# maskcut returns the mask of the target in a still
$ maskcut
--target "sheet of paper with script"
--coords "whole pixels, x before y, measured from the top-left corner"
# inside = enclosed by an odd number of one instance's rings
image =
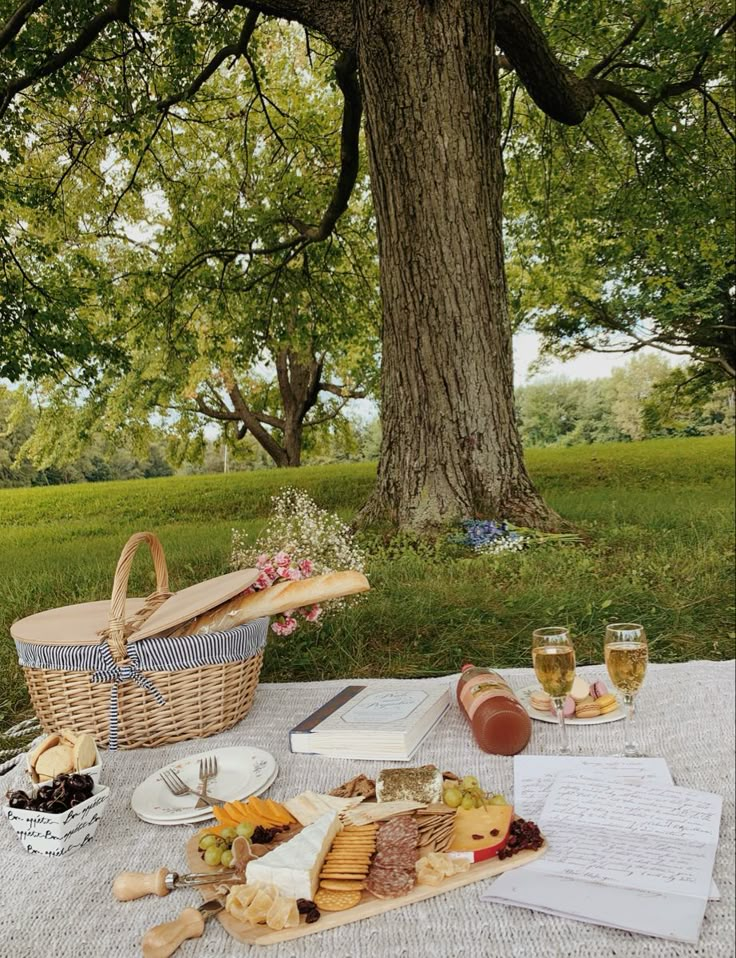
[[[636,759],[609,757],[587,756],[518,755],[514,757],[514,809],[520,816],[538,823],[546,800],[558,775],[603,775],[607,780],[633,784],[655,783],[665,785],[673,785],[672,778],[665,758],[642,758]]]
[[[648,758],[629,758],[592,756],[516,755],[514,759],[514,807],[517,813],[527,819],[538,822],[545,802],[558,774],[602,776],[608,781],[616,781],[627,784],[639,784],[654,783],[671,786],[673,782],[666,760],[660,757]],[[709,900],[720,900],[720,892],[714,882],[710,886]]]
[[[538,824],[550,843],[547,853],[537,862],[499,877],[482,898],[554,913],[561,916],[669,939],[696,943],[706,907],[717,846],[722,803],[720,796],[667,785],[627,784],[600,776],[558,775],[551,789]]]

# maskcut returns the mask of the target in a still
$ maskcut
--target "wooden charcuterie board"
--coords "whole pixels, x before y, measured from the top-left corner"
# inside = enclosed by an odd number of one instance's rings
[[[540,857],[546,850],[546,843],[537,850],[525,850],[504,861],[494,858],[471,865],[470,870],[448,877],[438,886],[416,885],[409,894],[393,899],[379,899],[365,892],[360,903],[352,908],[338,912],[322,911],[320,919],[312,924],[301,922],[299,926],[278,931],[270,929],[264,924],[254,926],[238,921],[223,911],[217,915],[218,920],[233,938],[247,944],[268,945],[286,941],[379,915],[385,912],[436,896],[472,883],[497,876],[505,872],[529,863]],[[194,872],[201,872],[204,868],[198,849],[198,836],[192,836],[186,847],[188,869]],[[216,896],[213,886],[202,886],[200,890],[205,901]]]

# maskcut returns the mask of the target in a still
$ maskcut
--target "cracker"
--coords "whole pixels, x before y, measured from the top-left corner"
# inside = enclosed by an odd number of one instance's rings
[[[362,896],[360,890],[348,890],[342,891],[320,888],[315,895],[314,901],[318,908],[323,911],[339,911],[346,910],[357,905],[360,901]]]
[[[359,891],[365,888],[365,881],[349,879],[325,879],[320,882],[320,889],[339,891]]]

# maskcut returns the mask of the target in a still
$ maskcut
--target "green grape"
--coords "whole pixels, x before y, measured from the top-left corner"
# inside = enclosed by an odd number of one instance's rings
[[[221,836],[227,843],[231,843],[237,835],[237,831],[235,827],[226,827],[221,831]]]
[[[233,852],[230,850],[226,850],[221,853],[220,863],[224,868],[228,868],[231,866],[233,859]]]
[[[205,863],[210,866],[216,866],[220,864],[223,852],[218,846],[210,846],[205,850],[204,857]]]
[[[461,804],[463,809],[469,810],[475,807],[473,798],[470,794],[465,794],[462,798]]]
[[[479,787],[478,779],[474,776],[463,776],[461,783],[461,788],[468,790]]]
[[[463,796],[458,788],[451,788],[444,791],[444,803],[450,807],[455,808],[459,807],[463,800]]]
[[[481,797],[477,795],[473,795],[475,796],[472,796],[473,802],[473,804],[475,808],[479,808],[483,805],[483,801]]]
[[[504,796],[500,794],[494,794],[489,798],[488,803],[492,805],[506,805],[508,804]]]
[[[206,834],[200,839],[199,844],[199,849],[204,850],[216,844],[217,842],[217,836],[210,834]]]
[[[236,827],[236,832],[239,837],[243,837],[249,840],[255,831],[255,824],[248,822],[240,822]]]

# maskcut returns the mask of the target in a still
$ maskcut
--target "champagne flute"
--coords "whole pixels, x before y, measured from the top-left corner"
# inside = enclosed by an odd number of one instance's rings
[[[532,652],[534,669],[541,686],[551,697],[554,703],[560,730],[560,755],[571,755],[571,750],[568,744],[563,707],[566,696],[570,693],[575,677],[575,654],[569,631],[561,627],[548,627],[535,630],[533,634]]]
[[[605,661],[609,676],[615,687],[622,693],[626,712],[624,727],[624,757],[642,757],[642,753],[634,741],[635,721],[634,698],[644,680],[648,661],[648,646],[645,631],[641,624],[633,623],[615,623],[607,625],[604,643],[604,651]]]

